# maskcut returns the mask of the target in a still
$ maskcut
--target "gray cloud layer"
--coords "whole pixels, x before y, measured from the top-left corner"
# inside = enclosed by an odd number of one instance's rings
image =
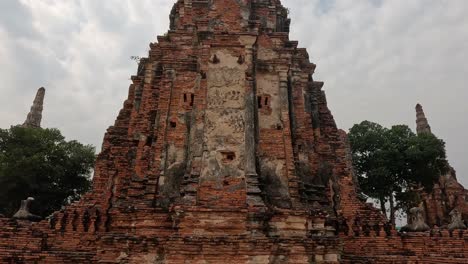
[[[371,120],[387,126],[394,124],[407,124],[414,128],[414,105],[418,102],[423,104],[434,132],[447,142],[448,155],[462,182],[468,186],[467,140],[468,123],[465,117],[468,113],[468,105],[464,102],[468,97],[465,82],[468,78],[468,15],[468,0],[283,0],[283,5],[290,7],[292,20],[292,39],[300,40],[300,46],[307,48],[312,61],[318,65],[315,79],[324,81],[329,103],[339,126],[346,129],[363,120]],[[67,137],[100,146],[105,129],[112,124],[127,94],[129,76],[135,73],[136,63],[130,60],[131,55],[144,56],[147,52],[149,43],[168,30],[168,15],[174,0],[1,0],[0,5],[0,79],[2,83],[0,102],[0,127],[5,128],[23,122],[37,88],[44,85],[47,89],[43,126],[60,128]]]

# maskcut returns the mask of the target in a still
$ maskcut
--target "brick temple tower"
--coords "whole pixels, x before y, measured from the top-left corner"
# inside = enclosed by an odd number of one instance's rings
[[[455,169],[449,164],[449,171],[444,175],[440,175],[438,180],[430,194],[423,194],[423,198],[426,214],[426,220],[429,225],[434,226],[434,225],[439,226],[447,225],[450,223],[451,219],[450,213],[455,209],[461,212],[462,216],[465,220],[468,220],[468,191],[458,181]],[[416,128],[418,134],[428,133],[432,134],[430,126],[421,105],[417,103],[416,108]]]
[[[28,114],[26,119],[22,126],[25,127],[39,128],[41,125],[43,106],[44,99],[45,95],[45,88],[41,87],[42,88],[39,88],[37,92],[29,113]]]
[[[277,1],[177,1],[170,15],[170,30],[167,35],[158,37],[158,43],[151,43],[149,57],[141,59],[137,73],[132,79],[128,98],[114,126],[109,129],[105,137],[102,152],[97,161],[94,188],[93,203],[102,212],[100,221],[108,232],[132,232],[135,236],[179,237],[180,242],[166,241],[164,258],[168,261],[172,258],[182,260],[212,258],[219,262],[236,263],[280,259],[292,263],[305,263],[316,260],[339,261],[338,239],[328,221],[335,218],[336,208],[328,198],[334,192],[329,190],[337,160],[333,141],[340,140],[333,119],[327,108],[324,95],[321,91],[322,83],[312,80],[315,65],[309,62],[306,50],[297,48],[297,42],[289,40],[289,21],[286,9]],[[234,252],[231,247],[210,244],[209,239],[220,240],[240,249]],[[199,240],[205,241],[201,256],[192,256]],[[278,237],[292,241],[284,245],[275,242]],[[253,245],[262,240],[261,249]],[[181,243],[189,237],[194,241]],[[242,248],[253,248],[256,253]]]
[[[425,115],[423,108],[421,104],[417,104],[416,107],[416,118],[417,116],[416,122],[416,126],[417,124],[416,130],[418,134],[425,133],[432,133],[431,130],[431,128]]]
[[[157,263],[283,263],[338,262],[340,258],[340,243],[333,223],[340,211],[338,174],[347,170],[340,136],[327,106],[321,83],[313,80],[315,65],[309,62],[307,51],[298,47],[298,42],[289,40],[289,13],[278,0],[179,0],[174,6],[170,15],[170,31],[151,44],[148,57],[142,58],[129,90],[129,95],[113,126],[108,129],[96,163],[93,190],[79,201],[50,217],[48,228],[55,231],[48,235],[47,243],[58,251],[76,252],[60,257],[51,252],[46,256],[49,262],[65,257],[67,261],[79,258],[106,263],[118,259],[134,263],[144,258]],[[144,245],[133,243],[145,240]],[[146,253],[144,247],[153,248]]]
[[[322,90],[323,83],[313,80],[315,65],[310,62],[306,50],[298,47],[298,42],[290,40],[288,12],[278,0],[178,0],[172,9],[169,32],[150,45],[148,57],[141,59],[136,75],[132,76],[128,97],[114,124],[106,132],[101,152],[97,158],[92,190],[80,200],[53,214],[45,221],[34,223],[27,220],[0,218],[0,263],[204,263],[261,264],[304,263],[404,263],[405,255],[413,254],[412,260],[421,260],[425,238],[413,237],[419,246],[407,249],[408,241],[400,238],[378,210],[358,199],[346,135],[338,130]]]

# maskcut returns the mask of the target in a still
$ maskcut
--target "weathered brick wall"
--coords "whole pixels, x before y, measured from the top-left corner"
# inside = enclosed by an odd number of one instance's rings
[[[455,231],[452,233],[446,230],[416,233],[398,233],[392,230],[388,235],[380,227],[380,231],[376,228],[372,227],[370,228],[361,226],[360,232],[351,232],[347,235],[343,233],[341,237],[344,241],[344,249],[342,255],[342,263],[424,263],[426,264],[451,263],[455,264],[468,263],[468,252],[466,242],[468,238],[468,231]]]

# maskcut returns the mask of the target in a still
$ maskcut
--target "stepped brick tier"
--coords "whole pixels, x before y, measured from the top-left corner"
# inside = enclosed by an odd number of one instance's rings
[[[440,175],[439,179],[431,193],[423,195],[424,206],[426,213],[426,221],[431,226],[439,226],[449,225],[451,222],[451,217],[450,215],[453,210],[457,210],[462,214],[462,218],[468,223],[468,191],[458,182],[455,170],[449,165],[449,172],[445,175]],[[417,132],[418,134],[427,133],[432,133],[429,123],[421,105],[417,103],[416,108],[416,116]]]
[[[93,191],[87,194],[79,201],[50,216],[47,221],[33,222],[22,219],[0,219],[0,263],[308,263],[468,263],[467,245],[468,233],[462,230],[398,234],[377,209],[358,199],[349,150],[344,132],[338,130],[328,108],[321,82],[313,81],[314,67],[306,51],[288,38],[290,21],[287,10],[276,0],[180,0],[175,4],[170,16],[170,31],[150,45],[149,57],[141,59],[137,73],[132,79],[128,97],[114,125],[108,129],[95,168]]]

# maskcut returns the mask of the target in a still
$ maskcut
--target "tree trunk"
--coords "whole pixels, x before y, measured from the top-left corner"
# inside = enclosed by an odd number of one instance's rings
[[[382,195],[379,200],[380,200],[380,205],[382,213],[387,217],[386,209],[385,204],[385,199]]]
[[[393,194],[391,194],[390,197],[389,202],[390,200],[390,220],[393,225],[395,225],[395,210]]]

